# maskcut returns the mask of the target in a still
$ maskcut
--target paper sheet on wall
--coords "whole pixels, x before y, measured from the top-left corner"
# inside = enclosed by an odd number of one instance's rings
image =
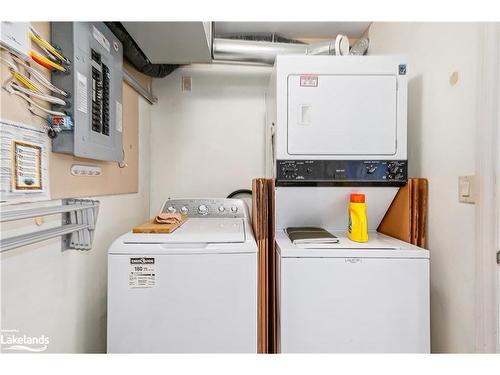
[[[0,201],[2,205],[14,203],[31,202],[49,200],[48,155],[51,149],[50,140],[44,131],[39,127],[11,121],[0,119]]]

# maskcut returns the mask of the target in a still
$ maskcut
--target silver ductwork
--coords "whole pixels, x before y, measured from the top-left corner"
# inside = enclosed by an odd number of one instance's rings
[[[349,40],[345,35],[340,35],[334,40],[311,44],[287,43],[282,43],[263,41],[259,41],[236,39],[214,38],[213,43],[213,59],[216,61],[227,61],[251,63],[260,63],[273,65],[276,55],[289,54],[328,55],[348,55],[350,52]]]
[[[304,54],[306,50],[307,45],[303,44],[287,43],[281,43],[232,39],[215,38],[213,41],[213,59],[223,61],[231,61],[273,64],[276,56],[280,54]]]

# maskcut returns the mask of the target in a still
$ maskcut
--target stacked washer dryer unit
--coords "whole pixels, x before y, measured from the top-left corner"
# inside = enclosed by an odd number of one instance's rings
[[[393,56],[340,57],[326,56],[277,56],[267,94],[268,149],[267,154],[269,175],[276,177],[276,238],[278,314],[278,350],[282,352],[430,352],[429,294],[429,251],[375,232],[398,189],[407,182],[407,84],[405,59]],[[320,226],[339,236],[339,243],[327,249],[303,249],[292,244],[284,232],[285,228],[296,226]],[[369,234],[369,242],[357,244],[346,237],[349,193],[357,192],[366,194]]]
[[[248,207],[241,199],[210,199],[169,199],[163,204],[162,212],[181,212],[188,215],[188,220],[171,234],[142,234],[126,233],[114,241],[108,252],[108,326],[107,350],[113,353],[152,353],[257,352],[257,248],[249,219]]]

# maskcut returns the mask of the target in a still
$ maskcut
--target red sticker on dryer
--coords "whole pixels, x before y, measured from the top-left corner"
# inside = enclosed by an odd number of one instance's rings
[[[303,87],[317,87],[318,85],[318,76],[316,75],[301,75],[300,78],[300,86]]]

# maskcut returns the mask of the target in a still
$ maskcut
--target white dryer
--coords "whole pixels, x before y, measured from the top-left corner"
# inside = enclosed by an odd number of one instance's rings
[[[430,353],[429,284],[429,251],[375,232],[370,232],[370,240],[365,243],[352,242],[345,236],[345,232],[331,232],[339,237],[339,242],[326,249],[301,249],[294,245],[283,231],[277,231],[276,236],[279,352],[354,353]]]
[[[247,207],[243,201],[236,199],[177,199],[165,201],[162,212],[183,212],[189,216],[188,220],[171,234],[138,234],[128,233],[116,239],[108,251],[108,352],[149,353],[196,352],[257,352],[257,247],[252,231]]]

